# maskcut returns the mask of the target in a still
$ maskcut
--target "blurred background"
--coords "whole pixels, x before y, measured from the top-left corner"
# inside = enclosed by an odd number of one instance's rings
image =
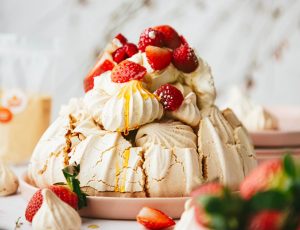
[[[117,34],[122,32],[132,42],[137,42],[139,35],[144,28],[161,24],[169,24],[186,37],[189,42],[206,61],[211,65],[219,98],[218,103],[221,103],[231,85],[248,86],[251,97],[258,102],[267,105],[300,105],[300,0],[222,0],[218,1],[200,0],[174,0],[170,1],[158,0],[115,0],[111,1],[97,0],[28,0],[24,1],[12,0],[0,0],[0,87],[21,87],[25,89],[49,94],[53,96],[53,115],[56,116],[60,105],[67,102],[71,97],[83,95],[83,79],[88,71],[92,66],[105,44]]]

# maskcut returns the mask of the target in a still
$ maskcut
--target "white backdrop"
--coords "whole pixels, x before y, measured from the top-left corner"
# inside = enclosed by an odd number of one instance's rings
[[[300,0],[221,0],[217,1],[205,0],[146,0],[142,1],[100,0],[0,0],[0,36],[13,40],[13,44],[24,44],[18,48],[30,54],[35,53],[34,60],[30,62],[31,72],[33,67],[42,68],[40,63],[43,58],[51,67],[51,71],[38,71],[34,74],[28,73],[25,65],[24,75],[20,71],[7,74],[7,68],[3,65],[10,56],[11,50],[2,51],[0,41],[0,77],[3,85],[12,74],[16,78],[23,78],[29,83],[34,85],[36,81],[40,81],[42,90],[51,93],[54,97],[54,114],[56,114],[60,104],[66,102],[70,97],[83,95],[82,84],[83,79],[88,70],[93,64],[97,55],[109,39],[119,32],[123,32],[132,42],[137,42],[138,36],[143,29],[150,26],[160,24],[169,24],[173,26],[188,39],[198,52],[212,67],[217,89],[221,99],[232,84],[243,85],[250,81],[254,82],[251,94],[256,101],[269,105],[286,104],[300,105]],[[42,79],[37,80],[37,74],[41,72]]]

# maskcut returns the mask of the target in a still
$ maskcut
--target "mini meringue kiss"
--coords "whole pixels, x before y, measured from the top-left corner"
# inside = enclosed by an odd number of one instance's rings
[[[0,196],[5,196],[10,195],[16,193],[17,189],[18,189],[19,183],[17,178],[13,171],[0,160]]]
[[[47,189],[43,189],[41,193],[43,197],[43,202],[41,207],[35,215],[32,222],[32,226],[34,230],[42,230],[46,229],[57,230],[76,230],[81,228],[81,219],[79,215],[76,210],[75,210],[70,206],[58,198],[51,190]]]

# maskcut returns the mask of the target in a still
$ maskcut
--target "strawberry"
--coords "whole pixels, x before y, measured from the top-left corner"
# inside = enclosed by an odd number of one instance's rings
[[[266,210],[267,211],[262,211],[254,215],[250,220],[249,226],[248,229],[251,230],[279,230],[281,229],[281,225],[283,221],[283,215],[282,213],[278,211],[274,211]]]
[[[54,185],[49,187],[49,189],[53,192],[63,201],[68,204],[75,209],[79,208],[78,207],[78,196],[68,188],[63,186]],[[32,222],[32,220],[35,215],[40,208],[43,202],[43,198],[41,193],[42,189],[39,189],[33,196],[29,202],[26,209],[25,216],[27,221]]]
[[[13,114],[10,109],[3,107],[0,106],[0,123],[7,123],[13,119]]]
[[[114,63],[107,59],[103,61],[101,60],[96,63],[96,64],[86,77],[84,81],[84,89],[86,93],[94,87],[94,77],[98,76],[103,73],[107,71],[112,70],[114,66]]]
[[[119,63],[124,60],[128,57],[126,51],[125,47],[123,46],[115,50],[112,54],[113,60],[117,63]]]
[[[122,45],[125,45],[127,42],[127,38],[125,37],[120,33],[114,37],[119,40]]]
[[[141,33],[138,44],[138,48],[143,52],[144,52],[146,47],[149,45],[161,47],[165,44],[163,43],[164,35],[159,31],[155,30],[151,28],[147,28],[149,29],[146,29]]]
[[[145,75],[147,71],[146,70],[144,67],[138,64],[128,60],[125,60],[123,61],[113,68],[111,76],[112,81],[118,83],[122,83],[127,82],[131,80],[142,80]]]
[[[249,199],[258,192],[261,191],[265,191],[268,189],[273,188],[277,188],[279,189],[283,182],[285,178],[284,177],[283,169],[281,160],[273,160],[264,163],[259,166],[249,174],[241,184],[240,187],[240,192],[241,196],[245,199]]]
[[[166,84],[161,86],[154,92],[160,99],[160,101],[165,109],[170,111],[174,111],[178,109],[182,103],[184,99],[184,98],[180,90],[179,90],[175,87],[169,84]]]
[[[171,62],[172,57],[172,53],[169,49],[152,46],[147,46],[145,50],[147,59],[151,67],[155,70],[161,70],[167,67]]]
[[[138,222],[144,226],[148,229],[161,229],[170,227],[174,225],[175,225],[175,223],[172,219],[162,212],[156,209],[154,209],[147,207],[143,207],[137,216],[136,218]]]
[[[164,38],[164,42],[165,46],[169,48],[174,49],[180,46],[181,44],[181,40],[179,36],[179,35],[175,29],[168,25],[160,25],[152,28],[154,29],[161,32],[162,33]]]
[[[181,45],[173,51],[172,63],[173,63],[176,68],[186,73],[190,73],[197,69],[197,68],[199,64],[198,59],[192,48],[186,43]]]
[[[128,57],[130,57],[137,53],[138,51],[138,49],[136,45],[132,43],[128,43],[124,45],[125,50]]]

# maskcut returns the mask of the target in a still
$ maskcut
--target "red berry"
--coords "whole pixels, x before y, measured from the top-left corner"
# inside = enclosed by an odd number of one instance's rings
[[[155,70],[161,70],[167,67],[171,62],[172,57],[172,53],[169,49],[152,46],[147,46],[145,51],[147,59],[151,67]]]
[[[124,45],[124,47],[126,51],[127,56],[130,57],[137,53],[138,51],[138,49],[136,45],[132,43],[128,43]]]
[[[184,99],[184,98],[180,90],[179,90],[175,87],[169,84],[167,84],[160,86],[155,92],[155,93],[160,99],[160,101],[165,109],[170,111],[174,111],[178,109],[182,103]]]
[[[127,38],[125,37],[120,33],[114,37],[119,40],[122,45],[125,45],[127,42]]]
[[[148,229],[154,229],[152,230],[159,229],[164,229],[172,226],[176,224],[175,223],[173,219],[172,219],[162,212],[156,209],[154,209],[147,207],[143,207],[137,216],[136,218],[138,222]]]
[[[121,47],[115,50],[112,54],[113,60],[118,63],[119,63],[124,60],[128,57],[126,52],[126,48],[125,50],[124,46]]]
[[[122,83],[127,82],[131,80],[142,80],[145,75],[147,71],[146,70],[144,67],[136,63],[132,62],[128,60],[125,60],[121,62],[121,63],[114,67],[114,68],[112,71],[111,77],[112,81],[118,83]]]
[[[198,59],[192,48],[187,44],[183,44],[181,45],[173,51],[173,55],[172,62],[176,68],[186,73],[190,73],[197,69],[197,68],[199,64]]]
[[[180,46],[181,44],[181,40],[176,30],[170,26],[168,25],[162,25],[154,27],[155,30],[162,32],[162,33],[164,37],[164,44],[169,48],[174,49]]]
[[[248,199],[249,199],[258,192],[260,191],[264,191],[272,187],[277,186],[277,184],[281,182],[278,178],[283,175],[282,174],[282,164],[281,160],[274,160],[263,163],[259,166],[249,174],[241,184],[240,187],[240,193],[243,198]],[[278,183],[276,184],[272,183],[274,182]]]
[[[107,58],[104,62],[100,59],[89,73],[84,80],[84,89],[86,93],[94,87],[94,77],[98,76],[103,73],[107,71],[112,70],[114,66],[114,63],[110,61]]]
[[[164,44],[163,41],[164,38],[162,33],[159,31],[155,30],[151,28],[147,28],[149,29],[145,29],[140,36],[140,38],[138,44],[138,48],[143,52],[144,52],[146,47],[149,45],[161,47],[163,47]]]
[[[283,218],[283,214],[281,212],[277,211],[272,211],[266,210],[268,211],[263,211],[259,213],[254,215],[250,220],[249,227],[248,229],[251,230],[280,230]]]
[[[57,186],[53,185],[48,188],[53,192],[63,201],[68,204],[75,209],[79,208],[78,207],[78,197],[76,194],[66,187],[62,186]],[[41,193],[42,189],[39,189],[33,196],[29,202],[26,209],[25,213],[25,217],[27,221],[32,222],[32,220],[37,212],[40,208],[43,202],[43,198]]]
[[[182,35],[180,35],[181,44],[188,44],[188,43],[184,36]]]

